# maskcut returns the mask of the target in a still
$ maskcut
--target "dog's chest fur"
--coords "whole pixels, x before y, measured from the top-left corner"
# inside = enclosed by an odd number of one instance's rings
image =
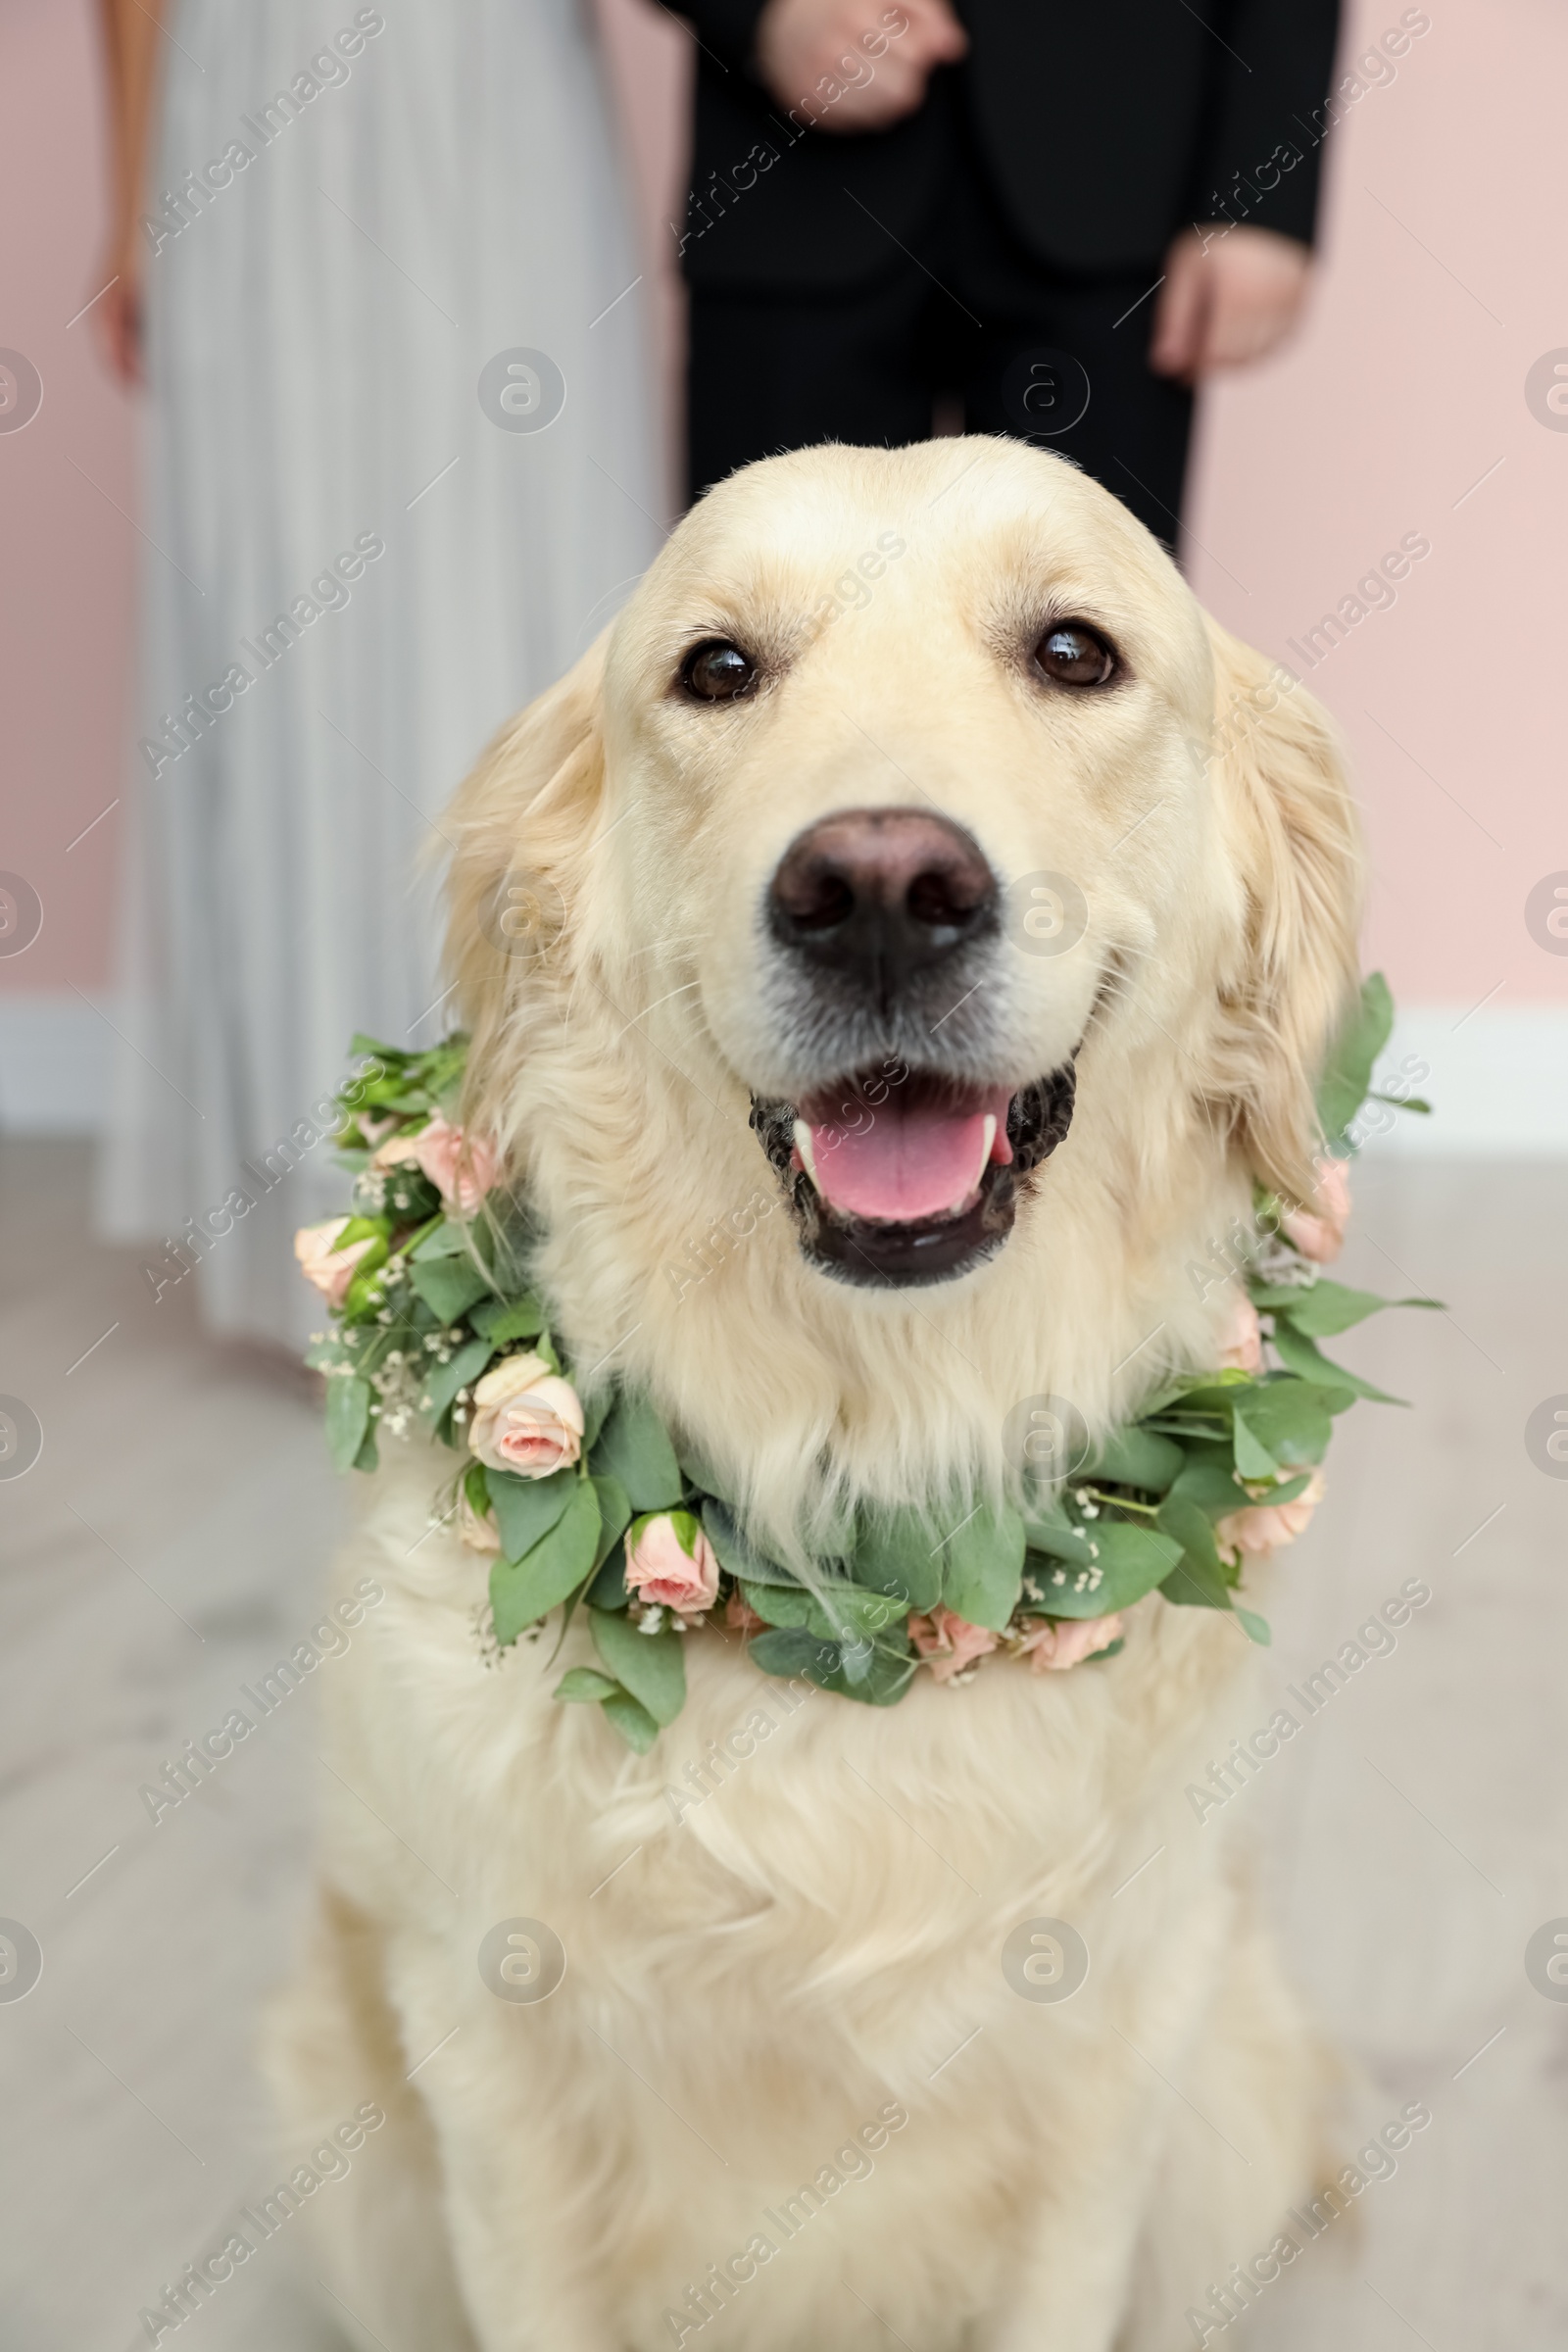
[[[892,2100],[910,2121],[801,2229],[756,2308],[777,2312],[783,2343],[830,2274],[910,2281],[906,2335],[923,2299],[979,2310],[994,2292],[1045,2166],[1074,2163],[1108,2022],[1147,2047],[1203,1984],[1224,1911],[1220,1833],[1200,1834],[1180,1792],[1217,1738],[1215,1711],[1245,1663],[1238,1629],[1207,1612],[1143,1604],[1121,1656],[1055,1675],[994,1660],[967,1686],[921,1686],[886,1711],[770,1681],[716,1630],[688,1638],[688,1705],[645,1759],[623,1750],[596,1710],[553,1701],[560,1673],[592,1653],[574,1630],[556,1658],[554,1626],[488,1665],[479,1639],[487,1564],[425,1523],[439,1462],[422,1446],[383,1470],[344,1573],[373,1572],[386,1591],[332,1687],[329,1758],[357,1793],[333,1793],[330,1872],[358,1906],[388,1925],[387,1976],[411,2065],[461,2024],[465,2032],[419,2082],[440,2129],[445,2103],[485,2129],[505,2193],[518,2195],[636,2341],[653,2340],[661,2310],[760,2231],[784,2245],[780,2208]],[[566,1979],[539,2007],[501,2002],[481,1982],[475,1956],[488,1929],[515,1917],[547,1922],[566,1947]],[[1022,1999],[1002,1970],[1006,1934],[1030,1918],[1066,1919],[1090,1946],[1090,1982],[1060,2006]],[[947,2216],[940,2250],[920,2238],[937,2193]],[[1163,1846],[1132,1889],[1113,1891]]]

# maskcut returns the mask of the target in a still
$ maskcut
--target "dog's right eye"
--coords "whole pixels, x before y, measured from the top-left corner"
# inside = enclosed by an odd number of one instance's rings
[[[680,682],[685,692],[695,699],[710,703],[730,701],[747,694],[757,683],[758,665],[741,648],[729,641],[715,640],[699,645],[687,656],[680,671]]]

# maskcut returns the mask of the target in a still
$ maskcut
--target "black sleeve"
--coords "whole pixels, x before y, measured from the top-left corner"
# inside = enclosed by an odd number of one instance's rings
[[[1311,243],[1316,223],[1322,144],[1340,20],[1339,0],[1238,0],[1218,14],[1215,34],[1225,51],[1202,144],[1200,172],[1193,189],[1193,217],[1198,222],[1228,218]]]
[[[691,23],[705,50],[732,73],[747,74],[752,65],[758,26],[766,0],[685,0],[677,13]]]

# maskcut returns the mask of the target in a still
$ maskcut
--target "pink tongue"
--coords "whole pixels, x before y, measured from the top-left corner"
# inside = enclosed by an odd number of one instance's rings
[[[894,1222],[911,1222],[956,1208],[974,1190],[983,1172],[984,1124],[988,1112],[996,1118],[997,1129],[991,1156],[1004,1161],[1012,1156],[1004,1137],[1009,1091],[1002,1088],[964,1107],[943,1107],[918,1101],[902,1102],[894,1093],[859,1128],[810,1123],[817,1189],[831,1204],[852,1214]]]

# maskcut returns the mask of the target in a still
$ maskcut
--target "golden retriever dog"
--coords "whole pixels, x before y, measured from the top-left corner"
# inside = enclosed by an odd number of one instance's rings
[[[720,1474],[758,1543],[801,1559],[853,1504],[930,1504],[1007,1490],[1020,1402],[1067,1398],[1097,1435],[1128,1417],[1170,1371],[1216,1364],[1229,1287],[1191,1279],[1264,1184],[1302,1199],[1313,1183],[1313,1081],[1355,979],[1358,834],[1333,736],[1320,709],[1206,618],[1166,554],[1112,496],[1054,456],[972,437],[891,451],[826,447],[747,467],[687,515],[606,637],[502,735],[454,807],[450,956],[471,1046],[466,1124],[494,1136],[540,1220],[537,1281],[585,1389],[624,1379]],[[1008,1657],[882,1708],[765,1678],[717,1626],[687,1638],[688,1705],[645,1756],[551,1690],[587,1637],[485,1645],[487,1562],[430,1516],[450,1456],[422,1441],[390,1447],[339,1574],[384,1592],[331,1681],[318,1926],[270,2028],[270,2063],[296,2153],[371,2106],[386,2124],[310,2201],[324,2284],[390,2352],[637,2352],[710,2342],[741,2352],[1162,2352],[1219,2329],[1225,2286],[1270,2243],[1324,2154],[1331,2068],[1287,1988],[1254,1913],[1229,1814],[1200,1821],[1183,1795],[1244,1719],[1250,1645],[1233,1616],[1150,1595],[1129,1613],[1119,1655],[1046,1674]],[[517,1922],[557,1958],[548,2000],[506,1997],[485,1940]],[[522,872],[547,917],[530,955],[498,952],[496,898]],[[824,1167],[824,1129],[886,1069],[884,1106]]]

